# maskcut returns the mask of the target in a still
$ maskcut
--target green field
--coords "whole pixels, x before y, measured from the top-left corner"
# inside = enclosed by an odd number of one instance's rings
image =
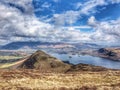
[[[23,58],[24,57],[18,56],[0,56],[0,60],[13,60],[11,59],[15,60]],[[15,65],[17,61],[14,62],[4,63],[5,64],[1,63],[0,64],[0,69],[4,68],[8,68],[14,65],[14,63]]]
[[[0,56],[0,60],[8,60],[15,59],[19,59],[23,57],[20,56]]]
[[[16,62],[14,62],[12,63],[0,64],[0,69],[7,68],[8,68],[16,64]]]

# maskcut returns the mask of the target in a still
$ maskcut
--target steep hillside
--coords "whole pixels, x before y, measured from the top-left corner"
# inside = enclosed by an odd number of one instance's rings
[[[57,72],[63,72],[67,71],[70,67],[71,65],[64,63],[61,61],[49,55],[44,52],[39,50],[40,51],[38,51],[33,54],[24,62],[23,63],[20,67],[19,65],[19,68],[26,69],[36,69],[41,71],[42,72],[54,72],[52,71]]]

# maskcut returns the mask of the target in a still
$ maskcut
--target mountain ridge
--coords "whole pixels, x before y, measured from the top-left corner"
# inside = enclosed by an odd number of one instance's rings
[[[0,49],[13,50],[22,49],[26,49],[26,48],[30,49],[34,49],[38,50],[40,48],[46,48],[44,47],[49,48],[47,47],[51,48],[55,48],[54,47],[50,47],[52,46],[59,45],[61,47],[62,46],[64,48],[69,47],[73,48],[73,47],[78,49],[81,48],[85,49],[86,48],[97,48],[102,46],[96,44],[90,43],[73,43],[59,42],[47,42],[33,41],[19,41],[17,42],[13,42],[3,45],[0,46]]]
[[[74,65],[69,63],[65,63],[62,61],[56,58],[51,56],[40,50],[37,51],[31,55],[28,59],[23,62],[18,68],[23,69],[34,69],[44,72],[59,72],[66,73],[73,72],[88,71],[97,71],[95,72],[101,71],[105,71],[109,69],[99,66],[97,66],[85,64],[80,64]]]

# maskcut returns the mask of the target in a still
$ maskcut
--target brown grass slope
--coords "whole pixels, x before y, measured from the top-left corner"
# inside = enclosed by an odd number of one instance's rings
[[[71,73],[78,72],[85,71],[98,72],[110,70],[111,69],[103,68],[105,67],[91,65],[85,64],[78,64],[76,65],[71,65],[71,66],[67,71],[66,73]]]
[[[67,71],[70,67],[71,65],[64,63],[56,58],[49,55],[44,52],[39,50],[40,51],[37,51],[33,54],[24,62],[23,63],[23,64],[19,66],[19,68],[24,69],[36,69],[41,71],[42,72],[63,72]]]
[[[0,70],[0,90],[120,90],[120,70],[112,70],[97,66],[95,66],[84,64],[72,65],[66,64],[59,60],[47,54],[42,51],[38,51],[33,54],[27,59],[22,63],[17,66],[19,66],[18,68],[20,69],[8,70]]]
[[[120,71],[107,71],[99,72],[83,71],[76,73],[62,74],[64,73],[42,73],[39,71],[32,69],[34,70],[9,70],[11,71],[6,70],[2,71],[0,69],[0,90],[120,90]]]

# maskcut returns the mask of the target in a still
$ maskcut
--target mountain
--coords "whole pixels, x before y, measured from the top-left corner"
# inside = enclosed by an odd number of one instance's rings
[[[105,47],[104,45],[100,45],[92,43],[76,43],[74,44],[76,48],[77,47],[79,49],[96,49],[100,48]]]
[[[65,72],[69,69],[71,65],[65,63],[61,61],[56,58],[49,55],[42,51],[39,50],[37,51],[30,56],[24,63],[23,61],[23,64],[19,66],[19,68],[26,69],[36,69],[41,71],[42,72]]]
[[[74,49],[76,48],[77,50],[81,49],[85,49],[92,48],[94,49],[102,47],[102,46],[96,44],[88,43],[69,43],[55,42],[41,42],[37,41],[39,42],[35,41],[37,42],[31,41],[26,41],[28,42],[24,41],[23,42],[21,41],[19,42],[12,42],[5,45],[0,46],[0,49],[14,50],[21,49],[37,49],[44,48],[48,48],[57,49],[55,48],[60,49],[67,48],[71,49],[69,48]]]
[[[39,70],[41,72],[59,72],[66,73],[73,72],[88,71],[97,71],[95,72],[99,71],[103,71],[107,70],[107,69],[103,67],[90,65],[86,64],[81,64],[73,65],[68,62],[69,63],[64,63],[64,62],[56,58],[49,55],[42,51],[39,50],[34,53],[27,59],[21,64],[20,63],[20,67],[19,65],[18,68],[23,69],[32,69]]]
[[[26,42],[26,41],[21,42],[23,41],[19,42],[15,42],[9,43],[0,47],[2,49],[14,50],[17,49],[26,48],[37,49],[39,45],[52,45],[61,44],[59,43],[45,42],[39,42],[35,41],[37,42],[30,41]]]

